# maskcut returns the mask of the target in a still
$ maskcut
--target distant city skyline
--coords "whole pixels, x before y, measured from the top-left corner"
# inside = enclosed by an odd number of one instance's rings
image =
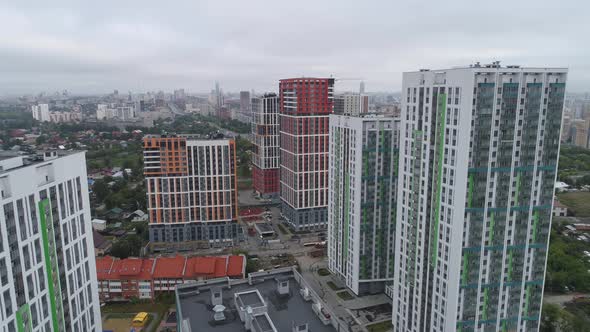
[[[31,3],[13,2],[0,4],[0,29],[11,32],[0,35],[0,96],[68,90],[73,94],[105,93],[117,89],[121,91],[171,90],[181,88],[191,91],[210,91],[218,80],[226,92],[252,89],[259,91],[278,91],[277,80],[283,77],[360,77],[367,83],[367,91],[400,91],[402,72],[418,70],[421,64],[428,63],[434,68],[445,68],[477,62],[487,63],[498,60],[505,65],[540,66],[569,66],[569,90],[573,92],[587,91],[590,80],[590,48],[583,42],[590,31],[586,17],[590,4],[579,1],[541,3],[532,1],[483,3],[476,6],[466,1],[432,3],[425,7],[421,4],[380,1],[365,5],[343,6],[341,2],[313,2],[305,0],[296,4],[228,1],[204,1],[169,4],[159,3],[104,1],[99,4],[77,3]]]

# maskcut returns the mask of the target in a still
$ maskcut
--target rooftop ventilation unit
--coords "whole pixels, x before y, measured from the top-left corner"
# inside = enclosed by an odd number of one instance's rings
[[[222,305],[217,305],[213,307],[214,315],[214,320],[217,321],[221,321],[225,320],[224,309],[225,311],[226,307]]]
[[[301,324],[297,324],[293,322],[292,332],[308,332],[309,330],[309,328],[308,323]]]
[[[290,294],[289,281],[288,279],[276,279],[277,283],[277,294],[280,296],[285,296]]]
[[[306,301],[310,301],[311,299],[311,294],[309,288],[305,287],[305,288],[300,289],[300,293],[304,300]]]
[[[211,302],[212,306],[215,306],[222,305],[222,289],[220,288],[215,288],[211,289]]]

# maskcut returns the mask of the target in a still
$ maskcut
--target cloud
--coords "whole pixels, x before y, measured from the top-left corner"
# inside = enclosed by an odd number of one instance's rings
[[[98,2],[53,1],[49,3],[30,3],[26,1],[0,4],[0,94],[66,90],[79,93],[155,89],[169,90],[181,87],[194,92],[209,92],[217,79],[226,91],[253,88],[258,91],[276,90],[280,78],[303,75],[310,76],[359,77],[366,81],[368,90],[395,91],[401,87],[401,72],[425,68],[439,68],[500,60],[505,64],[570,67],[570,91],[584,91],[590,76],[590,48],[585,41],[590,30],[585,14],[590,8],[590,4],[580,1],[542,2],[529,0],[480,3],[465,0],[449,2],[416,1],[405,3],[389,1],[317,1],[303,0],[291,2],[201,0],[180,2],[132,1],[119,2],[107,0]]]

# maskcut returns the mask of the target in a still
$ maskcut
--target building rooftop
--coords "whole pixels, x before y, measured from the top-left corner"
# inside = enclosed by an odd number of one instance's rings
[[[245,256],[235,256],[217,256],[213,257],[207,256],[188,257],[182,256],[150,258],[134,258],[118,259],[108,256],[96,258],[97,273],[99,280],[116,280],[120,278],[141,280],[162,279],[182,279],[191,280],[217,278],[223,277],[242,278],[245,268]]]
[[[273,228],[270,224],[266,223],[259,223],[255,224],[255,229],[256,227],[259,233],[274,233],[274,229]]]
[[[252,273],[248,279],[226,281],[222,279],[217,279],[177,286],[176,292],[179,321],[184,332],[227,332],[246,331],[247,311],[251,309],[251,323],[255,331],[293,331],[294,325],[308,324],[308,331],[319,332],[335,332],[335,328],[329,323],[325,325],[320,319],[313,308],[315,300],[306,301],[300,293],[300,287],[291,269],[279,269],[280,274],[268,275],[264,272]],[[215,320],[213,307],[217,292],[221,292],[221,302],[215,302],[220,303],[225,307],[223,320]],[[281,294],[279,284],[284,285],[288,281],[288,294]],[[260,277],[253,277],[256,273]]]
[[[167,279],[176,278],[182,278],[185,265],[186,258],[182,256],[177,256],[175,257],[162,257],[156,259],[156,265],[153,274],[153,278],[169,278]]]
[[[262,297],[256,288],[245,291],[240,293],[236,293],[235,295],[238,302],[243,308],[249,306],[252,308],[256,308],[266,305]]]
[[[213,132],[204,134],[164,134],[160,135],[156,134],[148,134],[143,136],[143,141],[148,141],[154,139],[168,139],[183,138],[189,141],[218,141],[229,140],[232,138],[226,137],[219,129],[217,132]]]
[[[14,170],[22,167],[26,167],[44,162],[48,162],[55,159],[66,156],[79,153],[85,153],[85,151],[75,150],[50,150],[46,151],[41,151],[31,154],[26,154],[21,152],[9,151],[0,151],[0,174],[6,172]]]
[[[496,61],[488,64],[482,64],[478,62],[469,65],[457,66],[449,68],[429,69],[421,69],[412,72],[427,72],[431,71],[435,72],[444,71],[455,70],[470,69],[486,71],[493,71],[502,70],[508,72],[513,72],[520,71],[524,72],[531,71],[567,71],[567,67],[526,67],[518,65],[511,65],[501,66],[500,61]]]

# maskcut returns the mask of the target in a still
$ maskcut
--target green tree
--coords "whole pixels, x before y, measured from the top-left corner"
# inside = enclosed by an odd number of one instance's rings
[[[561,318],[561,309],[558,305],[547,303],[543,304],[541,321],[540,330],[542,332],[556,332]]]
[[[102,179],[100,179],[95,181],[92,187],[93,191],[97,198],[100,202],[104,201],[109,194],[110,194],[110,190],[107,183]]]
[[[114,242],[111,251],[111,255],[115,257],[121,258],[134,257],[138,257],[141,249],[144,244],[144,240],[138,235],[128,235],[121,238]]]
[[[36,145],[41,145],[45,143],[46,143],[47,139],[47,137],[43,135],[42,135],[36,138]]]

